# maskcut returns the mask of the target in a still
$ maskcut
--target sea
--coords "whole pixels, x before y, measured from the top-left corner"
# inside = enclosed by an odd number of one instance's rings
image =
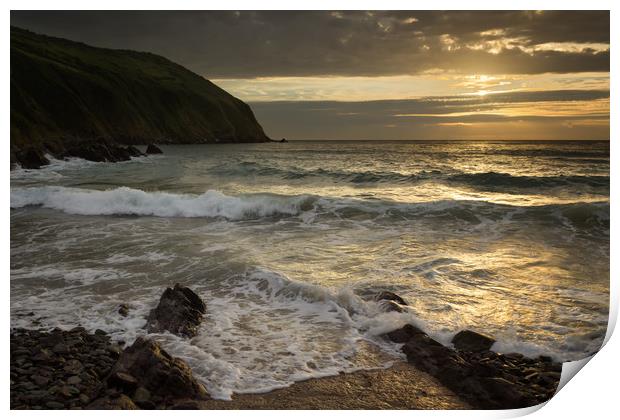
[[[294,141],[283,143],[161,146],[164,153],[117,163],[95,163],[79,159],[57,160],[38,170],[13,169],[10,174],[10,306],[12,327],[53,329],[83,326],[92,331],[99,328],[129,346],[137,336],[147,335],[159,341],[170,353],[186,361],[214,398],[229,399],[233,393],[267,392],[306,379],[365,369],[383,369],[403,358],[398,345],[385,341],[381,335],[410,322],[447,346],[456,332],[466,328],[495,337],[494,351],[550,356],[559,361],[579,360],[599,350],[608,324],[610,271],[609,142],[520,142]],[[146,334],[145,319],[165,289],[177,283],[190,287],[205,301],[208,311],[196,337],[188,339],[169,334]],[[373,297],[381,291],[394,291],[408,302],[404,312],[389,311]],[[130,306],[127,318],[117,312],[122,302]]]

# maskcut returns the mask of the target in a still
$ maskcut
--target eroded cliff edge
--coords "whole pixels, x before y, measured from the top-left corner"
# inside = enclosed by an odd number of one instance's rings
[[[11,26],[11,163],[21,163],[26,152],[49,153],[58,157],[71,156],[70,150],[84,145],[101,144],[107,145],[160,143],[173,144],[260,142],[269,141],[249,106],[206,79],[167,59],[150,53],[99,48],[68,40],[41,35]]]

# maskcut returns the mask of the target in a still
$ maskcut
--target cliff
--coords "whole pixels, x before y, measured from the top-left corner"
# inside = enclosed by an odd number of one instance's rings
[[[37,34],[11,26],[11,159],[18,162],[26,151],[46,152],[56,155],[71,155],[67,151],[77,144],[111,144],[253,142],[269,141],[248,105],[204,78],[175,63],[151,53],[98,48],[71,41]]]

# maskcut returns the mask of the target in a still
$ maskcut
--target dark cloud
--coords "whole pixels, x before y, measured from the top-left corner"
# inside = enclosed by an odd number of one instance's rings
[[[542,138],[543,131],[549,131],[556,138],[606,139],[609,135],[609,109],[607,103],[591,110],[576,108],[588,101],[609,99],[609,90],[559,90],[554,91],[537,91],[491,94],[483,97],[459,96],[432,97],[406,100],[387,100],[356,102],[326,101],[288,101],[251,103],[252,107],[268,134],[275,138],[284,137],[300,139],[408,139],[440,139],[447,133],[436,129],[443,126],[454,132],[444,139],[462,138],[462,133],[457,132],[459,124],[500,123],[520,122],[530,126],[529,138]],[[536,108],[549,102],[557,102],[575,106],[572,111],[579,111],[579,115],[545,115]],[[503,113],[504,109],[520,105],[525,114],[513,116]],[[596,127],[588,126],[581,131],[575,129],[579,124],[593,121],[599,122]],[[538,124],[543,128],[535,133],[530,129]],[[504,134],[504,131],[495,129],[495,138]],[[568,127],[574,130],[567,132]]]
[[[100,46],[148,51],[163,55],[209,78],[247,78],[263,76],[372,75],[414,74],[434,69],[481,73],[516,73],[529,74],[551,72],[609,71],[609,51],[604,48],[586,48],[586,44],[609,44],[609,11],[546,11],[541,13],[518,11],[470,11],[456,12],[422,11],[362,12],[292,11],[234,12],[218,11],[11,11],[11,24],[47,34],[73,39]],[[585,45],[571,49],[551,44],[576,43]]]

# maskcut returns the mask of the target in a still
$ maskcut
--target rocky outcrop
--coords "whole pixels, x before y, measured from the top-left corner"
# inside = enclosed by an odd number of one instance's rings
[[[150,332],[159,332],[168,331],[174,334],[187,337],[192,337],[196,335],[198,327],[206,310],[206,305],[199,296],[195,294],[192,290],[177,283],[173,288],[167,288],[162,295],[158,304],[149,314],[145,328]]]
[[[149,144],[146,149],[146,154],[161,154],[163,153],[161,149],[157,146],[153,144]]]
[[[455,335],[451,342],[457,348],[455,349],[473,352],[480,352],[489,350],[496,341],[492,338],[479,333],[468,330],[463,330]]]
[[[38,169],[42,166],[49,164],[49,160],[47,159],[42,151],[32,148],[27,148],[27,149],[19,151],[16,153],[12,153],[12,163],[19,163],[22,168],[27,169]]]
[[[541,357],[536,359],[531,359],[515,353],[506,355],[486,350],[479,351],[457,350],[444,346],[413,325],[407,325],[386,335],[387,338],[398,343],[405,343],[402,349],[409,363],[435,377],[442,383],[477,408],[490,409],[502,409],[526,407],[536,405],[546,401],[552,397],[558,386],[561,370],[561,364],[552,362],[550,358]],[[465,337],[478,337],[476,333],[468,332]]]
[[[110,157],[101,146],[147,144],[157,142],[161,144],[262,142],[269,141],[248,105],[204,78],[175,63],[155,54],[92,47],[84,44],[38,34],[11,26],[10,41],[11,66],[10,77],[10,145],[16,162],[26,168],[30,159],[26,155],[30,149],[60,158],[55,152],[67,151],[68,155],[103,161],[122,161],[121,150],[111,150]],[[68,148],[73,140],[93,145],[93,151],[83,146],[79,149]]]
[[[182,398],[203,399],[207,397],[206,389],[193,376],[190,368],[185,362],[168,354],[157,342],[140,337],[132,345],[123,351],[107,379],[108,388],[132,397],[133,401],[142,408],[153,408],[157,405],[168,404]]]
[[[140,151],[137,147],[131,145],[126,148],[132,157],[135,157],[146,156],[146,154]]]
[[[125,147],[112,143],[102,141],[99,143],[89,143],[83,142],[71,145],[61,153],[61,157],[76,157],[97,162],[117,162],[130,160],[132,157],[143,156],[143,154],[136,148],[132,146]]]
[[[403,298],[396,294],[392,292],[387,291],[383,291],[374,296],[374,300],[378,302],[380,306],[384,311],[389,312],[395,311],[396,312],[403,312],[406,310],[401,306],[407,306],[408,304]]]
[[[117,312],[123,317],[127,317],[129,313],[129,306],[126,304],[123,303],[119,305],[118,310]]]

